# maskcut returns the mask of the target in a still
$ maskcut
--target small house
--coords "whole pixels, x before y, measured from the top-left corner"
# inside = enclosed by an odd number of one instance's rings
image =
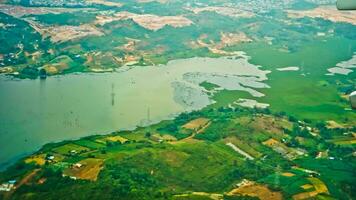
[[[72,166],[75,168],[81,168],[82,166],[82,164],[81,163],[77,163]]]
[[[46,160],[51,161],[53,161],[55,157],[53,156],[55,155],[47,155],[46,158]]]

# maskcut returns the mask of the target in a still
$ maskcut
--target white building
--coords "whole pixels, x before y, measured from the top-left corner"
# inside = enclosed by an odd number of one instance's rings
[[[352,108],[355,109],[356,109],[356,91],[352,92],[349,96],[349,97],[351,105]]]
[[[8,192],[12,190],[14,187],[14,183],[4,183],[0,185],[0,191]]]

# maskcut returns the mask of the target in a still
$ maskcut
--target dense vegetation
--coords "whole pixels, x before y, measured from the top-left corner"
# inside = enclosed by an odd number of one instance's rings
[[[179,194],[192,194],[191,198],[209,199],[209,197],[195,194],[194,192],[216,193],[225,195],[227,199],[250,199],[238,195],[232,196],[227,194],[240,180],[247,179],[262,184],[266,184],[273,190],[280,191],[286,199],[302,192],[301,186],[309,183],[309,177],[316,177],[327,185],[328,193],[319,193],[320,197],[327,195],[339,199],[347,199],[355,195],[353,188],[355,161],[352,155],[354,149],[354,145],[348,145],[347,141],[352,141],[352,137],[346,137],[343,133],[355,131],[355,128],[347,129],[329,129],[321,122],[315,124],[307,120],[301,121],[282,113],[272,113],[268,110],[219,108],[181,114],[175,120],[162,122],[156,125],[138,129],[134,131],[115,132],[107,136],[90,136],[77,141],[68,141],[44,146],[36,155],[54,155],[62,160],[55,161],[47,160],[45,165],[24,159],[0,175],[0,181],[14,179],[20,181],[35,169],[41,169],[11,195],[11,199],[85,199],[89,198],[112,199],[118,198],[123,199],[180,199]],[[96,180],[76,180],[62,176],[72,165],[87,159],[95,159],[104,161],[103,167]],[[306,155],[289,158],[263,143],[272,138],[288,147],[290,152],[300,149],[305,149]],[[187,129],[185,125],[193,119],[210,119],[211,124],[200,131]],[[229,141],[253,156],[255,160],[248,160],[225,144]],[[328,152],[328,156],[315,159],[319,152]],[[291,177],[281,175],[282,171],[292,173]],[[164,139],[167,134],[179,140]],[[72,148],[83,149],[76,153],[71,153]],[[302,170],[303,168],[317,172],[311,174]],[[118,137],[120,141],[105,140],[109,138]],[[157,134],[162,136],[163,140],[156,140]],[[335,141],[345,141],[346,143],[339,143]],[[107,141],[105,146],[101,141]],[[311,132],[318,133],[314,136]],[[73,147],[67,148],[69,144]]]
[[[21,5],[35,10],[59,7],[65,11],[44,11],[40,13],[19,15],[0,13],[0,72],[19,78],[35,79],[40,77],[77,72],[96,72],[111,71],[125,65],[135,65],[140,66],[162,64],[175,59],[198,57],[218,57],[233,54],[237,51],[244,51],[249,58],[249,62],[271,72],[267,76],[268,88],[256,89],[266,95],[258,98],[244,91],[219,90],[219,86],[206,81],[201,84],[216,102],[201,110],[182,114],[173,119],[131,131],[114,132],[108,135],[92,136],[73,141],[48,144],[34,154],[22,159],[0,174],[0,184],[15,180],[17,188],[9,192],[0,192],[0,199],[209,199],[217,196],[224,199],[257,199],[262,197],[233,190],[244,188],[240,184],[247,180],[251,185],[263,188],[272,193],[279,194],[285,199],[297,198],[301,193],[316,199],[352,199],[356,197],[355,153],[356,111],[350,109],[349,102],[345,96],[356,90],[356,72],[351,72],[347,75],[337,75],[327,76],[328,69],[352,58],[356,49],[356,26],[349,23],[336,23],[320,18],[290,18],[283,9],[269,9],[257,13],[250,17],[225,16],[226,12],[221,13],[207,11],[195,13],[185,8],[192,6],[228,6],[239,1],[222,1],[200,0],[189,2],[178,0],[163,3],[159,1],[139,2],[135,0],[121,1],[122,7],[99,4],[87,4],[81,0],[74,0],[72,5],[52,5],[50,1],[41,1],[37,4],[27,0],[9,1],[14,5]],[[166,16],[181,16],[191,20],[192,24],[180,27],[166,25],[156,30],[149,29],[131,18],[109,21],[103,25],[95,21],[102,15],[111,17],[120,12]],[[270,105],[269,109],[232,108],[231,104],[240,98],[253,99]],[[70,30],[79,35],[94,30],[100,33],[86,35],[57,41],[53,39],[61,28]],[[301,0],[293,3],[286,8],[300,11],[319,7],[315,2]],[[243,33],[249,40],[224,44],[224,34],[238,35]],[[298,71],[283,72],[277,69],[291,66],[300,67]],[[63,31],[59,36],[72,33]]]

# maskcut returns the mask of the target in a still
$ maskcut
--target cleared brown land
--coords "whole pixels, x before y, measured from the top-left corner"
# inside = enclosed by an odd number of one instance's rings
[[[289,172],[286,172],[282,173],[282,176],[288,177],[292,177],[296,175],[294,174]]]
[[[38,32],[45,36],[47,35],[50,36],[52,42],[58,43],[77,39],[92,35],[99,36],[101,36],[105,34],[103,33],[95,27],[90,25],[81,25],[79,26],[61,26],[45,27],[39,28],[42,30]]]
[[[246,184],[234,189],[227,194],[230,195],[245,195],[254,197],[258,197],[261,200],[282,200],[282,194],[278,192],[274,192],[270,190],[267,186],[258,184],[253,182],[248,183],[250,184]]]
[[[182,126],[183,128],[188,129],[193,131],[193,133],[188,137],[181,140],[168,142],[171,144],[175,144],[188,143],[192,144],[200,142],[203,142],[200,140],[194,139],[195,135],[203,133],[205,130],[205,129],[209,127],[211,123],[210,119],[204,118],[198,118],[189,122]]]
[[[143,15],[128,12],[124,11],[125,12],[119,12],[115,14],[112,16],[108,16],[102,15],[97,17],[95,24],[103,25],[114,21],[131,19],[138,24],[143,27],[150,30],[156,31],[162,28],[167,25],[177,28],[191,25],[194,23],[190,20],[182,16],[160,16],[149,14],[141,14]]]
[[[47,74],[53,75],[58,73],[60,71],[57,69],[58,68],[52,65],[46,64],[48,65],[44,65],[43,68],[44,69],[46,70]]]
[[[126,44],[121,47],[118,48],[120,48],[126,51],[127,51],[131,52],[135,50],[135,47],[138,42],[140,42],[140,40],[133,39],[129,38],[126,38],[128,41]]]
[[[319,194],[315,191],[311,192],[305,192],[294,195],[291,197],[295,200],[300,200],[309,199],[316,196],[317,195]]]
[[[287,120],[283,118],[277,118],[267,115],[260,115],[252,118],[250,117],[242,117],[237,119],[236,122],[240,123],[241,125],[253,128],[253,130],[260,131],[267,133],[275,138],[280,139],[284,136],[284,129],[286,129],[291,130],[293,125],[292,124],[292,123]]]
[[[251,12],[238,9],[239,8],[227,7],[209,6],[208,7],[194,8],[186,8],[186,9],[191,11],[195,13],[195,14],[199,14],[201,12],[215,12],[218,14],[231,17],[242,18],[250,18],[255,16],[255,14]]]
[[[332,21],[333,22],[342,22],[349,23],[355,25],[356,25],[356,14],[352,11],[341,11],[337,10],[335,6],[323,6],[310,10],[304,10],[300,11],[290,10],[287,11],[288,17],[293,18],[301,18],[306,17],[317,18],[321,18]]]
[[[144,3],[157,2],[163,4],[168,2],[170,0],[137,0],[138,3]]]
[[[34,29],[39,33],[40,33],[43,38],[50,37],[51,41],[57,43],[73,40],[81,38],[92,35],[101,36],[105,34],[100,31],[100,30],[93,25],[85,24],[78,26],[45,26],[36,22],[32,20],[27,19],[24,21],[27,21],[31,26]]]
[[[11,15],[15,17],[21,17],[25,15],[39,15],[51,13],[54,14],[58,14],[66,12],[75,12],[79,10],[92,10],[94,9],[86,8],[79,8],[74,9],[70,8],[59,8],[39,7],[27,7],[12,5],[4,4],[0,4],[0,12],[3,12],[9,15]]]
[[[114,56],[112,52],[105,52],[98,51],[94,52],[91,52],[84,54],[86,57],[86,62],[83,64],[86,66],[91,70],[102,70],[106,71],[110,70],[111,71],[113,66],[119,66],[123,64],[124,64],[124,58]]]
[[[279,118],[275,118],[271,116],[268,116],[263,115],[256,117],[254,121],[252,123],[253,126],[260,130],[264,130],[269,132],[279,134],[283,134],[283,130],[284,128],[288,129],[292,129],[292,123],[284,119]]]
[[[197,118],[199,119],[195,119],[189,122],[182,126],[184,128],[192,130],[197,130],[202,128],[210,122],[210,120],[206,118]]]
[[[103,167],[103,160],[99,159],[89,158],[87,159],[85,159],[79,162],[79,164],[83,165],[80,167],[76,167],[74,166],[65,170],[63,174],[66,176],[74,177],[78,179],[82,179],[87,180],[96,181],[98,176],[100,172]]]
[[[120,7],[122,6],[122,4],[117,2],[113,2],[104,0],[87,0],[87,3],[98,4],[107,6]]]
[[[240,43],[251,42],[252,42],[252,38],[251,40],[245,33],[241,32],[233,32],[229,33],[221,32],[220,35],[220,41],[216,42],[211,40],[207,42],[206,40],[208,36],[207,34],[202,34],[199,38],[198,40],[187,43],[187,46],[189,46],[194,49],[204,47],[209,49],[212,53],[224,55],[235,55],[238,53],[236,52],[229,52],[222,49],[225,47],[232,46]]]
[[[346,128],[344,126],[340,124],[335,121],[331,120],[330,120],[328,121],[327,122],[327,126],[326,127],[330,129],[341,128]]]
[[[280,142],[272,138],[268,140],[263,142],[264,145],[272,147],[270,146],[272,146],[281,144],[280,143]]]
[[[232,33],[226,33],[223,32],[219,34],[222,36],[220,37],[221,41],[221,43],[216,47],[221,48],[228,46],[231,46],[239,43],[248,42],[252,42],[252,38],[251,40],[246,34],[242,32]]]

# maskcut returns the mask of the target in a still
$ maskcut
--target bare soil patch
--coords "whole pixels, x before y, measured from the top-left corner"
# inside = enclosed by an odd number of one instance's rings
[[[251,182],[246,183],[235,189],[234,189],[227,194],[230,195],[245,195],[254,197],[258,197],[261,200],[282,200],[282,194],[279,192],[275,192],[270,190],[267,186],[255,183],[256,182],[249,181]]]
[[[32,28],[34,28],[37,32],[41,34],[43,38],[50,37],[51,41],[55,43],[65,42],[68,41],[82,38],[88,36],[94,35],[95,36],[101,36],[105,34],[102,32],[97,28],[93,25],[85,24],[78,26],[70,26],[66,25],[62,26],[45,26],[34,21],[30,20],[24,20],[26,21],[30,24]]]
[[[0,4],[0,12],[3,12],[9,15],[16,17],[21,17],[25,15],[35,15],[50,14],[48,13],[54,14],[58,14],[68,12],[76,12],[79,10],[92,10],[94,9],[86,8],[60,8],[40,7],[26,7],[13,5],[5,4]]]
[[[63,175],[73,177],[71,178],[80,179],[95,181],[97,180],[98,175],[103,167],[103,160],[99,159],[90,158],[82,160],[78,164],[80,165],[73,165],[72,167],[65,170],[64,171]]]
[[[251,12],[247,11],[232,7],[223,7],[213,6],[209,6],[207,7],[193,8],[191,7],[186,9],[191,11],[195,13],[195,14],[199,14],[201,12],[214,12],[221,15],[226,16],[237,18],[250,18],[255,16],[255,14]]]
[[[195,119],[189,122],[182,126],[184,128],[192,130],[196,130],[197,132],[197,130],[202,128],[207,124],[211,121],[210,120],[206,118],[197,118],[199,119]]]
[[[97,17],[95,24],[103,25],[114,21],[131,19],[132,20],[136,23],[145,28],[154,31],[156,31],[162,28],[167,25],[177,28],[186,26],[190,26],[193,22],[187,18],[186,18],[182,16],[160,16],[149,14],[137,14],[124,11],[125,12],[119,12],[115,14],[112,16],[108,16],[102,15]]]
[[[88,3],[97,4],[108,6],[117,7],[121,7],[122,5],[121,3],[117,2],[108,1],[104,0],[87,0]]]
[[[287,11],[288,17],[293,18],[301,18],[306,17],[317,18],[321,18],[334,22],[342,22],[349,23],[355,25],[356,25],[356,16],[354,12],[355,11],[341,11],[337,10],[335,6],[323,6],[310,10],[300,10],[302,11],[289,10]]]

